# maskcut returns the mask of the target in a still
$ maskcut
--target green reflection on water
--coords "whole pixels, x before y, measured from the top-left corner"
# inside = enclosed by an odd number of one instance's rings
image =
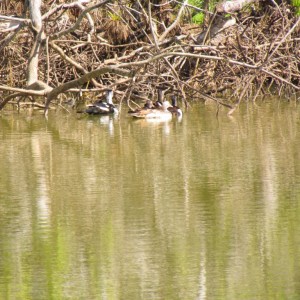
[[[119,119],[60,115],[51,115],[48,121],[38,115],[33,118],[15,115],[0,115],[0,256],[0,298],[7,299],[296,299],[300,297],[299,275],[300,215],[299,110],[296,105],[280,103],[243,106],[232,119],[222,113],[216,120],[214,107],[195,105],[184,116],[181,122],[176,120],[166,123],[152,123],[132,120],[123,116]]]

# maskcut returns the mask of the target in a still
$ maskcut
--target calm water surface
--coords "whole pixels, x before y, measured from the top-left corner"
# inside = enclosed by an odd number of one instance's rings
[[[201,299],[300,299],[300,106],[276,101],[241,107],[230,119],[223,110],[216,119],[214,107],[194,104],[181,121],[175,120],[165,123],[134,121],[123,114],[120,119],[78,116],[52,113],[47,121],[37,113],[32,117],[26,114],[0,114],[0,299]]]

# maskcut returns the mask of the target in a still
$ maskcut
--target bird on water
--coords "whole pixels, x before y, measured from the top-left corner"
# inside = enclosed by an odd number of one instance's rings
[[[113,103],[113,91],[110,89],[106,91],[106,101],[100,100],[96,101],[95,103],[87,105],[87,107],[85,111],[88,114],[94,115],[101,114],[118,114],[118,110],[114,104]]]
[[[171,102],[172,106],[167,109],[174,115],[178,117],[182,117],[183,113],[181,109],[177,106],[177,97],[176,95],[172,95],[171,98]]]

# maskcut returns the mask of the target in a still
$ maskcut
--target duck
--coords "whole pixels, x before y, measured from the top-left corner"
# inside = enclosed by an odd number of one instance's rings
[[[177,97],[176,95],[172,95],[171,98],[171,103],[172,105],[168,109],[172,114],[178,117],[182,117],[183,113],[181,109],[177,106]]]
[[[158,91],[157,100],[154,104],[154,107],[157,108],[162,108],[164,94],[164,90],[162,88],[158,88],[157,93]]]
[[[144,110],[153,109],[156,107],[154,106],[152,101],[150,100],[146,100],[146,101],[143,107],[142,108],[138,108],[134,110],[130,110],[129,109],[128,114],[138,113]]]
[[[169,120],[172,119],[172,113],[167,109],[171,107],[173,107],[172,106],[169,101],[163,101],[162,104],[161,108],[157,109],[158,108],[142,109],[140,111],[132,113],[130,115],[135,118],[152,119]]]
[[[106,91],[106,101],[100,100],[95,102],[95,103],[88,105],[86,110],[84,111],[88,114],[94,115],[97,114],[118,114],[118,110],[115,105],[114,105],[112,100],[113,96],[113,91],[110,89]]]
[[[146,112],[147,110],[152,109],[162,109],[164,93],[164,91],[160,86],[157,90],[157,101],[154,102],[148,99],[142,108],[138,108],[133,110],[129,110],[128,112],[130,115],[137,114],[141,115],[145,115],[150,112]]]

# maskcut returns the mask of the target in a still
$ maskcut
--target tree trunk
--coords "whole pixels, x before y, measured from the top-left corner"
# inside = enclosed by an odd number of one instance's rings
[[[30,85],[38,80],[38,73],[39,55],[41,44],[44,38],[44,35],[42,27],[42,17],[40,7],[41,9],[41,0],[29,0],[29,8],[32,24],[32,28],[34,32],[34,43],[32,48],[30,54],[28,61],[27,78],[27,85]]]

